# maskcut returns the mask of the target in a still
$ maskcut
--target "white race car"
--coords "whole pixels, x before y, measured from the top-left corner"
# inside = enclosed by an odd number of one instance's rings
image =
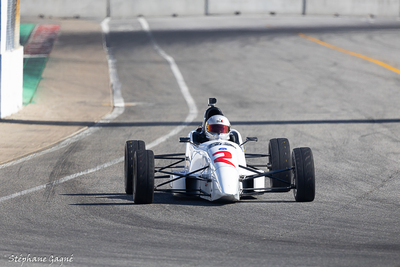
[[[125,148],[125,191],[128,195],[132,195],[134,203],[143,204],[153,203],[154,191],[171,193],[178,195],[198,196],[210,201],[226,201],[231,202],[238,201],[244,196],[256,195],[273,192],[288,192],[293,189],[295,201],[300,202],[309,202],[314,200],[315,194],[315,176],[313,156],[311,149],[307,147],[296,148],[291,152],[289,143],[286,138],[278,138],[269,140],[269,154],[252,154],[244,152],[244,144],[248,142],[257,142],[257,137],[249,137],[243,142],[239,132],[230,128],[230,122],[215,105],[217,99],[209,98],[209,106],[204,115],[203,124],[196,130],[190,132],[188,136],[180,138],[180,142],[186,143],[186,153],[156,155],[150,150],[146,150],[144,141],[138,140],[127,141]],[[265,165],[247,164],[246,160],[255,158],[269,158]],[[155,166],[155,160],[172,161],[161,167]],[[160,183],[155,186],[155,179],[165,179]],[[178,166],[181,162],[185,165]]]

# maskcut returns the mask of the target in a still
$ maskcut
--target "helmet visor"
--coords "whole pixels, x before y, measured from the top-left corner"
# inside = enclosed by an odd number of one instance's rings
[[[207,124],[207,128],[206,130],[211,133],[229,133],[230,129],[230,126],[219,124]]]

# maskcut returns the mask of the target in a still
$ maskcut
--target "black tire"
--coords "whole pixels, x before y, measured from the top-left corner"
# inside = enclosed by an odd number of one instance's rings
[[[290,145],[288,139],[284,138],[279,138],[275,139],[271,139],[269,144],[270,166],[270,170],[290,169],[292,167],[292,163],[290,151]],[[286,171],[288,172],[284,172],[276,174],[273,176],[286,182],[284,182],[270,178],[270,185],[272,188],[283,187],[290,187],[291,179],[291,171]],[[282,189],[281,192],[286,192],[290,191],[290,189]]]
[[[293,189],[295,200],[298,202],[310,202],[314,200],[315,196],[315,173],[313,155],[311,149],[307,147],[297,148],[293,150],[292,159],[293,157],[294,167],[293,184],[295,188]]]
[[[131,140],[126,142],[125,147],[125,164],[124,169],[125,175],[124,173],[125,179],[125,190],[126,194],[131,195],[133,194],[133,163],[134,155],[135,151],[140,150],[145,150],[145,142],[140,140]]]
[[[133,182],[133,199],[136,204],[149,204],[153,202],[154,196],[154,156],[153,151],[149,150],[136,150],[134,157],[134,168],[133,175],[134,173]]]

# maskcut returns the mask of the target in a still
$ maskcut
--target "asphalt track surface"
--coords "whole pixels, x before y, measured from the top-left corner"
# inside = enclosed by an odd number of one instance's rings
[[[398,33],[400,22],[395,20],[372,20],[360,18],[282,17],[212,17],[148,19],[153,39],[176,63],[199,111],[193,123],[156,146],[154,141],[178,127],[188,116],[189,108],[168,62],[155,50],[150,38],[137,20],[110,20],[109,45],[116,61],[116,69],[125,105],[124,112],[111,122],[98,125],[98,130],[66,146],[0,170],[2,183],[0,209],[2,266],[20,266],[15,257],[47,257],[47,263],[23,264],[23,266],[41,266],[49,263],[50,257],[69,257],[73,262],[63,262],[64,266],[400,266],[400,198],[399,143],[400,135],[399,98],[400,74],[361,58],[344,53],[301,37],[301,33],[341,48],[361,54],[400,69],[400,37]],[[125,140],[142,138],[158,154],[184,151],[184,145],[178,143],[178,137],[184,136],[201,121],[209,97],[217,97],[218,105],[243,136],[258,136],[259,142],[247,145],[247,152],[266,153],[269,138],[288,137],[292,147],[310,146],[313,150],[316,169],[316,200],[310,203],[296,203],[292,193],[267,194],[232,204],[214,203],[196,199],[174,197],[157,192],[152,205],[136,205],[123,192],[123,157]],[[9,198],[5,196],[48,184],[31,192]]]

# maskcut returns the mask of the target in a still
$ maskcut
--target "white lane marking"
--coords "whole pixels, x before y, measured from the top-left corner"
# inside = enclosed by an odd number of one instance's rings
[[[6,196],[0,198],[0,203],[14,198],[28,194],[50,187],[63,183],[81,176],[92,173],[111,166],[116,164],[122,161],[124,157],[122,157],[106,163],[87,170],[67,176],[49,183],[41,185],[25,190]]]
[[[112,88],[113,94],[113,101],[114,107],[118,107],[123,109],[122,110],[121,114],[123,113],[124,109],[125,106],[123,96],[122,98],[121,84],[118,77],[116,65],[116,60],[114,55],[113,50],[111,47],[107,47],[107,44],[105,38],[108,38],[109,32],[110,34],[109,24],[110,18],[108,17],[102,21],[101,25],[103,33],[103,39],[104,37],[103,44],[104,49],[106,52],[108,61],[109,69],[110,80]]]
[[[161,56],[168,62],[177,82],[183,96],[189,108],[189,112],[184,122],[169,133],[159,138],[145,147],[150,149],[165,141],[169,138],[175,135],[185,128],[189,124],[195,119],[198,113],[198,110],[194,100],[191,95],[188,86],[187,86],[182,74],[179,69],[174,59],[170,56],[163,50],[159,47],[152,34],[148,23],[143,16],[138,18],[138,19],[143,29],[148,35],[152,43],[153,47],[158,53]]]
[[[182,130],[196,118],[198,111],[197,107],[184,80],[180,71],[173,58],[170,56],[158,46],[152,35],[147,21],[143,18],[139,18],[139,22],[142,24],[143,30],[147,32],[155,49],[163,58],[167,60],[180,88],[181,91],[189,108],[189,113],[184,122],[166,135],[163,136],[146,145],[146,149],[150,149],[158,145]],[[0,198],[0,203],[14,198],[41,190],[47,187],[54,186],[66,182],[84,175],[98,171],[114,165],[124,161],[124,157],[120,157],[109,162],[102,164],[90,169],[64,177],[55,181],[25,190],[6,196]],[[110,71],[110,77],[113,87],[113,91],[118,89],[118,93],[114,93],[114,104],[119,103],[122,107],[116,107],[113,112],[118,109],[118,116],[124,112],[124,101],[122,97],[120,83],[117,75],[114,55],[113,54],[110,48],[105,47],[108,54]],[[109,18],[106,18],[102,23],[102,28],[105,35],[109,33]],[[108,118],[108,122],[112,119]],[[89,131],[91,128],[85,131],[85,132]],[[79,138],[73,142],[80,140]]]
[[[38,152],[8,163],[0,165],[0,169],[19,164],[25,162],[34,158],[57,150],[65,147],[75,142],[83,139],[97,131],[101,128],[100,124],[108,123],[112,121],[124,112],[125,107],[124,100],[121,93],[121,86],[117,75],[116,66],[116,62],[112,50],[107,48],[103,40],[103,46],[106,52],[108,61],[109,69],[110,80],[112,88],[113,96],[113,103],[114,107],[113,111],[105,116],[93,126],[88,128],[73,136],[64,140],[58,144],[48,149]],[[104,35],[103,36],[109,33],[108,19],[104,20],[101,24],[103,31]]]
[[[46,58],[49,56],[46,54],[39,54],[31,55],[28,54],[24,55],[24,58]]]

